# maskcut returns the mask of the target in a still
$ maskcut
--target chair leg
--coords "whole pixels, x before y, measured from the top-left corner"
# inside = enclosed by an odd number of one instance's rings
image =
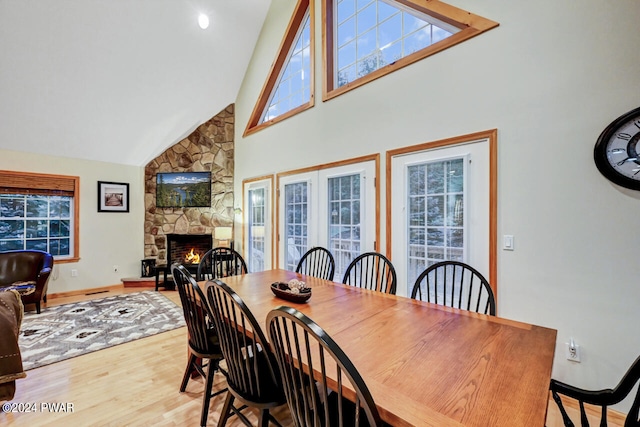
[[[201,426],[206,426],[208,415],[212,389],[214,376],[216,371],[216,364],[211,359],[208,364],[205,388],[204,392],[202,409],[201,422]]]
[[[35,303],[36,307],[37,314],[40,314],[41,312],[41,310],[40,301],[38,301]]]
[[[227,392],[227,396],[224,403],[223,407],[221,411],[220,418],[218,423],[218,427],[224,427],[226,424],[228,418],[229,418],[231,410],[232,410],[232,405],[234,398],[234,397],[231,392]]]
[[[260,411],[260,413],[258,423],[259,427],[268,427],[270,418],[268,409],[264,409]]]
[[[47,296],[46,293],[43,297],[43,300],[46,304],[47,300]]]
[[[190,353],[189,358],[183,378],[180,388],[180,392],[184,392],[191,376],[193,363],[194,365],[196,358],[195,354]]]

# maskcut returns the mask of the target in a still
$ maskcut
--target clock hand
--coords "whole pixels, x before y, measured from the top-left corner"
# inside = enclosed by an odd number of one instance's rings
[[[636,161],[637,159],[638,158],[634,158],[628,157],[630,158],[627,158],[618,162],[617,163],[618,166],[620,166],[627,162],[632,161]]]

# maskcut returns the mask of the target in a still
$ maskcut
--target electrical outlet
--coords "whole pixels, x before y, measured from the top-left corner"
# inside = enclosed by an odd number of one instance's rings
[[[580,351],[580,346],[576,344],[575,344],[573,340],[572,339],[570,343],[565,343],[565,350],[566,358],[567,360],[579,363],[581,362]]]
[[[78,275],[78,270],[76,269],[72,269],[71,272],[71,277],[77,277]]]

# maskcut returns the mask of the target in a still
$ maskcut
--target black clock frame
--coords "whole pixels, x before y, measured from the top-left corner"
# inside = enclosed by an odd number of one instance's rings
[[[640,166],[640,158],[635,148],[640,137],[640,107],[639,107],[622,115],[609,124],[602,132],[598,138],[594,148],[594,160],[597,167],[601,174],[614,183],[623,187],[634,190],[640,190],[640,172],[638,175],[638,180],[633,179],[621,174],[615,169],[611,165],[607,157],[607,147],[610,140],[619,130],[620,126],[635,118],[638,132],[631,136],[627,145],[627,155],[631,158],[637,158],[633,161]]]

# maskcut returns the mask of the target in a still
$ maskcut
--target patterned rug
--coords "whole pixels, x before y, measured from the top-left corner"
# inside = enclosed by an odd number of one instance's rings
[[[185,326],[182,308],[160,293],[151,291],[143,291],[53,307],[42,310],[41,314],[26,313],[23,320],[19,338],[24,370],[28,370],[138,339]]]

